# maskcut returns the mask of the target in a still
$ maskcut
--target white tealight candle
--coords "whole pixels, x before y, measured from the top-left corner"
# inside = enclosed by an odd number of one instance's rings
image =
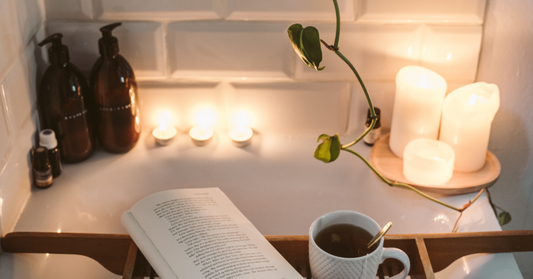
[[[469,172],[473,172],[482,168],[485,164],[492,121],[500,105],[500,97],[498,86],[483,82],[479,82],[458,88],[449,94],[444,101],[441,128],[439,139],[444,142],[448,143],[454,150],[456,158],[455,167],[456,171]]]
[[[443,102],[447,86],[446,81],[438,74],[430,70],[416,66],[408,66],[403,68],[397,73],[396,80],[396,91],[391,124],[390,147],[391,151],[398,157],[402,157],[405,146],[411,141],[415,139],[424,138],[437,139]]]
[[[192,140],[196,145],[201,146],[206,145],[214,135],[214,130],[212,127],[216,124],[217,120],[216,112],[212,109],[208,108],[204,108],[197,111],[194,116],[194,122],[197,124],[190,129],[189,134]]]
[[[251,128],[243,126],[239,126],[233,128],[229,130],[229,135],[232,140],[233,144],[238,147],[243,147],[251,143],[252,138],[253,134],[253,130]]]
[[[155,128],[152,132],[153,137],[154,137],[157,144],[160,145],[167,145],[174,139],[177,134],[177,129],[173,126],[169,125],[170,119],[170,115],[168,111],[165,111],[162,115],[160,121],[159,126]]]
[[[203,145],[207,144],[214,134],[214,132],[213,128],[209,127],[201,126],[195,126],[190,129],[189,134],[194,143],[199,146],[203,146]]]
[[[453,173],[455,157],[453,149],[446,143],[432,139],[417,139],[408,143],[404,150],[403,159],[403,173],[406,178],[412,182],[420,185],[429,186],[441,185],[447,182],[451,179]]]
[[[243,147],[251,143],[253,135],[253,130],[249,127],[251,120],[250,115],[243,110],[233,115],[233,121],[234,127],[229,130],[228,134],[231,139],[233,144],[238,147]]]

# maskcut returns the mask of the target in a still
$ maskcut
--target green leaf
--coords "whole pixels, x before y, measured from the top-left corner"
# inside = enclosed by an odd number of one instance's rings
[[[341,150],[341,146],[338,134],[333,135],[335,136],[330,136],[326,134],[323,134],[319,136],[317,141],[323,141],[317,147],[314,154],[315,158],[324,162],[327,163],[334,161],[338,158]]]
[[[503,211],[498,215],[498,219],[500,226],[506,225],[507,224],[512,220],[511,216],[509,212]]]
[[[315,27],[310,26],[305,28],[300,24],[292,24],[288,29],[288,34],[292,45],[294,50],[298,55],[301,59],[305,63],[310,67],[315,69],[318,71],[322,70],[326,67],[319,67],[319,65],[322,60],[322,56],[319,33]]]

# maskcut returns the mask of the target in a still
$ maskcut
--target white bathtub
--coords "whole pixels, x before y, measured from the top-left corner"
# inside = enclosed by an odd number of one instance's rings
[[[125,234],[120,222],[121,214],[144,196],[166,189],[200,187],[219,187],[264,235],[306,235],[312,220],[327,212],[342,209],[359,211],[370,216],[382,225],[389,221],[394,222],[390,234],[450,232],[458,216],[456,212],[429,201],[408,190],[392,188],[379,181],[363,163],[353,155],[343,152],[335,163],[325,164],[312,158],[316,143],[316,136],[295,136],[255,135],[252,145],[244,148],[234,147],[223,132],[219,131],[209,146],[196,147],[184,132],[170,146],[156,147],[147,131],[137,146],[127,154],[115,155],[99,151],[85,162],[74,165],[65,165],[62,174],[48,190],[34,190],[16,226],[14,231],[51,231]],[[0,279],[53,278],[122,278],[107,271],[96,262],[83,256],[20,254],[4,253],[0,258]],[[459,260],[437,274],[437,278],[522,278],[512,254],[472,255]],[[459,231],[494,231],[501,230],[484,194],[462,217]],[[459,208],[476,194],[448,197],[438,197]],[[360,142],[354,149],[367,158],[371,149]],[[492,187],[502,187],[497,183]]]

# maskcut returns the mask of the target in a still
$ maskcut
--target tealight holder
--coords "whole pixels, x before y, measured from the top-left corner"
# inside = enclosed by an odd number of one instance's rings
[[[152,134],[155,140],[156,144],[160,145],[162,146],[167,145],[176,137],[177,133],[177,129],[173,126],[168,124],[170,121],[170,115],[168,111],[165,111],[160,117],[160,121],[159,126],[155,128],[152,132]]]
[[[238,147],[242,147],[246,146],[250,144],[253,136],[253,130],[249,127],[237,126],[239,127],[233,127],[233,128],[229,130],[228,134],[231,139],[233,144]]]
[[[189,134],[192,140],[197,146],[201,146],[205,145],[209,143],[214,134],[214,132],[213,128],[209,127],[194,126],[190,129]]]
[[[167,145],[175,138],[177,134],[177,130],[175,127],[171,126],[166,129],[166,131],[162,131],[159,127],[157,127],[152,131],[152,135],[154,136],[156,144],[163,146]]]

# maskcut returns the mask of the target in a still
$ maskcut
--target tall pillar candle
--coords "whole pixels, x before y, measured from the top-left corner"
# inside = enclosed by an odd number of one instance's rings
[[[441,128],[439,139],[444,142],[448,143],[454,150],[455,156],[455,170],[465,172],[472,172],[481,169],[485,163],[489,140],[491,125],[494,117],[500,105],[500,97],[498,86],[483,82],[479,82],[458,88],[449,94],[444,101]]]
[[[447,84],[443,77],[428,69],[416,66],[406,66],[397,73],[396,80],[396,91],[394,103],[389,146],[393,153],[398,157],[403,158],[403,152],[406,145],[413,140],[421,138],[437,139],[439,128],[443,102],[447,86]]]

